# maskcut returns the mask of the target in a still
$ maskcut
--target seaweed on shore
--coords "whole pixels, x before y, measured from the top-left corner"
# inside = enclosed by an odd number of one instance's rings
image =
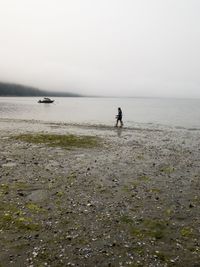
[[[38,134],[21,134],[13,137],[14,139],[30,143],[41,144],[45,144],[51,147],[61,147],[67,149],[69,149],[73,147],[76,148],[92,148],[96,147],[100,145],[100,139],[94,136],[80,136],[69,134],[71,135],[67,135],[47,134],[40,133]]]

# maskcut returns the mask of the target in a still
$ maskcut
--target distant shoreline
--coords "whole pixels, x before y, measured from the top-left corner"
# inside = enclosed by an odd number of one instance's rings
[[[81,97],[81,95],[79,94],[68,92],[59,92],[42,90],[40,89],[24,85],[16,84],[12,83],[0,82],[0,96],[3,97],[27,97],[25,96],[34,97],[42,97],[46,96],[53,97]]]

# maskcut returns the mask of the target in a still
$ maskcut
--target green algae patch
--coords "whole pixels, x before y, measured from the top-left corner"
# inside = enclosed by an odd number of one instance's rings
[[[25,216],[25,212],[19,209],[18,207],[11,203],[4,202],[0,202],[0,229],[3,231],[11,230],[12,231],[28,231],[26,230],[35,231],[39,231],[40,227],[41,228],[39,224],[33,221],[32,218],[27,217],[29,216]]]
[[[16,182],[12,184],[12,189],[17,190],[26,190],[31,188],[31,185],[25,182],[23,182],[19,181],[21,182]]]
[[[14,223],[15,227],[19,229],[20,230],[24,230],[39,231],[40,229],[40,227],[38,223],[34,223],[31,218],[23,217],[18,217],[20,218],[16,218],[14,221]]]
[[[133,220],[128,216],[125,215],[121,216],[121,221],[124,223],[129,224],[133,224]]]
[[[166,233],[167,227],[165,222],[160,220],[147,220],[145,221],[144,222],[144,231],[148,236],[153,237],[156,239],[161,239],[165,237],[166,235]]]
[[[76,180],[77,176],[76,173],[71,173],[70,175],[66,177],[66,179],[68,183],[68,184],[72,185]]]
[[[150,177],[149,177],[145,175],[141,176],[140,176],[137,178],[141,181],[142,181],[146,182],[150,180]]]
[[[172,208],[168,208],[164,211],[164,215],[168,216],[172,216],[174,213],[174,209]]]
[[[7,184],[0,184],[0,196],[2,196],[8,194],[9,190],[9,185]]]
[[[150,188],[152,189],[148,190],[150,193],[154,193],[159,194],[162,192],[159,188]]]
[[[3,230],[25,230],[37,231],[40,229],[40,225],[38,223],[34,223],[31,218],[18,216],[17,213],[14,213],[10,211],[6,211],[8,212],[4,212],[3,216],[1,216],[0,223],[0,228]]]
[[[65,194],[61,191],[57,191],[59,192],[56,192],[56,196],[59,197],[61,197]]]
[[[18,190],[27,190],[31,188],[31,185],[28,184],[24,182],[15,182],[11,184],[6,184],[4,183],[0,184],[0,197],[1,197],[10,193],[11,192],[16,192]]]
[[[161,221],[153,220],[146,220],[139,225],[133,226],[131,227],[131,231],[132,235],[136,237],[141,238],[151,237],[156,239],[156,240],[164,238],[166,236],[166,232],[167,228],[165,223]]]
[[[131,189],[128,185],[124,185],[122,189],[124,192],[130,192],[131,190]]]
[[[170,166],[168,166],[161,168],[160,171],[165,174],[169,174],[168,175],[173,173],[175,170],[175,168]]]
[[[136,191],[138,187],[139,188],[143,183],[143,182],[142,180],[138,180],[136,181],[132,181],[127,184],[123,185],[122,190],[123,192],[129,194],[129,195],[134,193],[135,189]]]
[[[193,234],[193,229],[189,227],[185,227],[181,229],[180,232],[182,237],[188,238],[192,236]]]
[[[96,147],[100,145],[100,140],[98,137],[92,136],[78,136],[70,134],[71,135],[63,135],[43,134],[20,134],[22,135],[13,136],[14,139],[30,143],[39,144],[43,144],[47,145],[51,147],[59,147],[67,149],[74,148],[92,148]]]
[[[128,225],[131,235],[140,239],[151,238],[153,238],[157,240],[165,238],[169,232],[168,226],[166,222],[162,220],[150,219],[141,220],[140,222],[134,221],[131,217],[124,215],[121,218],[121,222],[124,224]]]
[[[32,203],[28,203],[26,206],[28,210],[29,210],[36,213],[43,212],[46,210],[42,208],[36,204]]]
[[[170,261],[170,254],[165,252],[159,251],[155,251],[155,255],[157,259],[159,259],[161,262],[165,263],[169,263]]]
[[[193,201],[194,203],[199,205],[200,203],[200,197],[199,196],[195,196],[193,199]]]
[[[6,201],[0,201],[0,219],[2,215],[2,213],[9,211],[7,212],[10,212],[18,214],[20,212],[16,205],[14,203],[10,203]]]

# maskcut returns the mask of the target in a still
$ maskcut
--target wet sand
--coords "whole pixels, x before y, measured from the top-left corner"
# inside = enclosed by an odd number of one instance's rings
[[[0,266],[108,266],[189,266],[196,267],[200,265],[200,131],[167,129],[163,130],[119,128],[99,126],[75,125],[45,123],[34,121],[0,120],[0,237]],[[13,136],[26,133],[39,133],[90,135],[101,138],[101,145],[93,148],[83,148],[65,149],[61,147],[50,147],[43,144],[34,144],[16,140]]]

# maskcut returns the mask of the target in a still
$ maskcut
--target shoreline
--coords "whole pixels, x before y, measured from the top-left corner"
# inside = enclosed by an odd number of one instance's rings
[[[24,119],[4,118],[0,118],[0,123],[17,123],[19,126],[19,123],[39,125],[45,125],[61,127],[73,127],[91,129],[103,130],[107,130],[120,129],[120,126],[116,127],[115,126],[115,121],[113,121],[113,125],[111,124],[91,123],[66,122],[58,121],[34,120],[36,119]],[[189,127],[164,125],[156,123],[140,123],[136,122],[135,124],[139,126],[123,126],[121,129],[125,130],[134,131],[185,131],[200,131],[200,128],[196,127]]]
[[[1,119],[0,136],[1,153],[0,158],[0,240],[2,247],[0,254],[0,266],[114,266],[132,266],[136,267],[145,266],[185,266],[192,267],[200,263],[200,231],[199,227],[200,201],[199,193],[200,185],[200,152],[200,131],[180,130],[156,130],[125,128],[103,127],[63,124],[54,124],[47,122]],[[29,143],[14,139],[12,136],[29,133],[88,135],[101,138],[102,142],[101,147],[64,149],[60,147],[53,147],[42,144]]]

